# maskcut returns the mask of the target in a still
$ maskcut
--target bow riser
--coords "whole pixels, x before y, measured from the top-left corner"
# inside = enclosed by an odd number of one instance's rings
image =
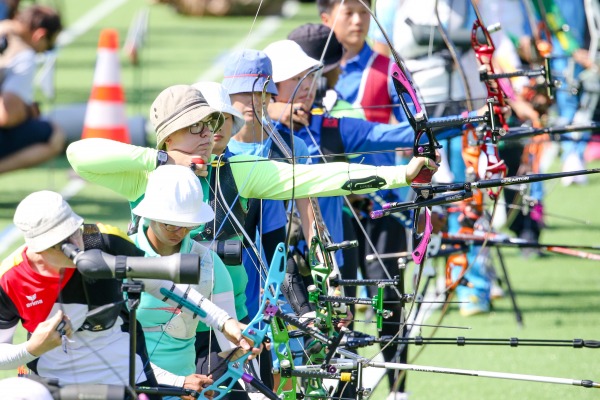
[[[276,304],[281,292],[281,285],[285,276],[286,268],[285,262],[286,258],[285,248],[283,244],[279,244],[271,262],[268,275],[266,279],[260,307],[258,313],[243,331],[243,336],[252,340],[257,348],[261,345],[265,337],[270,324],[265,321],[265,311],[269,304]],[[213,399],[217,400],[222,398],[230,391],[237,381],[243,377],[245,373],[243,366],[252,352],[247,352],[235,361],[228,361],[227,371],[223,376],[208,387],[202,391],[203,396],[209,391],[213,392]]]

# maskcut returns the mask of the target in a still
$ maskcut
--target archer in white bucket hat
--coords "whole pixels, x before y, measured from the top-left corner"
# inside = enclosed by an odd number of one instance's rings
[[[231,138],[239,132],[245,125],[245,121],[242,114],[232,106],[230,96],[228,91],[222,84],[215,82],[197,82],[191,86],[199,90],[206,99],[211,107],[221,112],[224,121],[220,128],[213,133],[213,138],[214,144],[212,150],[212,154],[219,155],[223,153],[230,142]]]
[[[50,248],[55,245],[60,243],[68,238],[79,230],[83,223],[83,218],[73,212],[71,208],[60,194],[50,191],[39,191],[31,194],[24,198],[18,205],[14,215],[13,221],[15,225],[23,234],[29,250],[38,253]]]
[[[140,203],[132,210],[133,213],[147,219],[170,225],[191,228],[210,221],[214,218],[214,213],[211,207],[204,202],[204,196],[200,181],[190,168],[177,165],[165,165],[158,168],[149,175],[148,181],[144,197]]]
[[[287,80],[307,70],[322,65],[319,61],[308,56],[302,49],[299,44],[291,40],[282,40],[271,43],[263,50],[271,60],[273,67],[273,82],[278,83]]]
[[[220,112],[230,114],[233,118],[232,135],[236,135],[245,123],[244,119],[240,112],[232,106],[230,96],[228,91],[222,84],[215,82],[197,82],[191,86],[200,91],[210,106]]]

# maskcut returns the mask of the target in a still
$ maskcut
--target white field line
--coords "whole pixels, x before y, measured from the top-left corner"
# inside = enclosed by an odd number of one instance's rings
[[[265,18],[255,31],[253,31],[250,36],[243,39],[232,48],[219,56],[213,65],[207,70],[200,74],[196,80],[196,82],[205,81],[215,81],[221,78],[227,61],[233,53],[245,49],[249,49],[274,32],[281,24],[281,17],[271,16]]]
[[[77,20],[74,24],[70,25],[67,29],[60,33],[57,39],[57,47],[63,47],[69,45],[77,38],[86,32],[98,22],[123,4],[128,0],[104,0],[97,5]]]
[[[268,16],[260,23],[256,29],[252,31],[232,48],[220,55],[210,68],[199,75],[195,82],[206,81],[214,81],[222,77],[224,68],[229,57],[234,53],[241,50],[252,48],[269,36],[278,29],[282,22],[282,18],[290,18],[298,12],[299,8],[296,2],[285,2],[283,11],[284,17],[276,16]]]

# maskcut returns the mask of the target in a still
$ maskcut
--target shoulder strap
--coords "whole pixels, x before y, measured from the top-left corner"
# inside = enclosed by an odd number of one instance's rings
[[[237,235],[238,230],[226,216],[228,207],[231,207],[235,216],[242,224],[245,219],[247,212],[245,199],[238,198],[238,192],[237,187],[230,164],[225,157],[221,157],[219,165],[214,168],[219,168],[219,182],[215,182],[217,174],[213,172],[210,177],[210,184],[211,188],[216,188],[219,186],[227,205],[223,204],[223,200],[218,195],[215,190],[210,190],[209,197],[210,204],[215,212],[215,217],[213,223],[206,224],[201,232],[193,238],[196,240],[225,240]],[[215,231],[219,232],[215,238]]]

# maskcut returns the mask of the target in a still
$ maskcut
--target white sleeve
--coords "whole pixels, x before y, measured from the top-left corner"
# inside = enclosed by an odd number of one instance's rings
[[[37,357],[29,353],[26,349],[27,342],[15,345],[12,344],[13,335],[16,330],[16,325],[15,327],[0,330],[0,370],[16,369],[20,366],[32,361],[36,359]]]
[[[151,366],[154,374],[157,380],[158,384],[172,386],[183,387],[185,381],[185,377],[176,375],[168,371],[161,368],[155,364],[151,362]]]
[[[9,92],[15,94],[24,102],[28,104],[32,103],[34,99],[34,89],[33,85],[35,72],[35,53],[31,50],[24,50],[15,55],[9,66],[9,71],[2,85],[2,92],[5,93]]]
[[[222,293],[213,295],[213,301],[230,315],[235,315],[235,300],[232,292]],[[237,346],[227,339],[221,331],[217,330],[214,333],[221,350],[224,351],[232,349]]]
[[[161,301],[164,301],[171,305],[178,306],[178,303],[165,297],[160,291],[163,288],[179,296],[184,298],[191,303],[196,305],[206,312],[206,317],[199,316],[200,321],[220,332],[225,322],[232,317],[227,312],[218,307],[213,303],[197,291],[193,289],[189,290],[186,297],[185,291],[181,289],[182,285],[176,285],[170,281],[158,280],[144,279],[145,291]]]

